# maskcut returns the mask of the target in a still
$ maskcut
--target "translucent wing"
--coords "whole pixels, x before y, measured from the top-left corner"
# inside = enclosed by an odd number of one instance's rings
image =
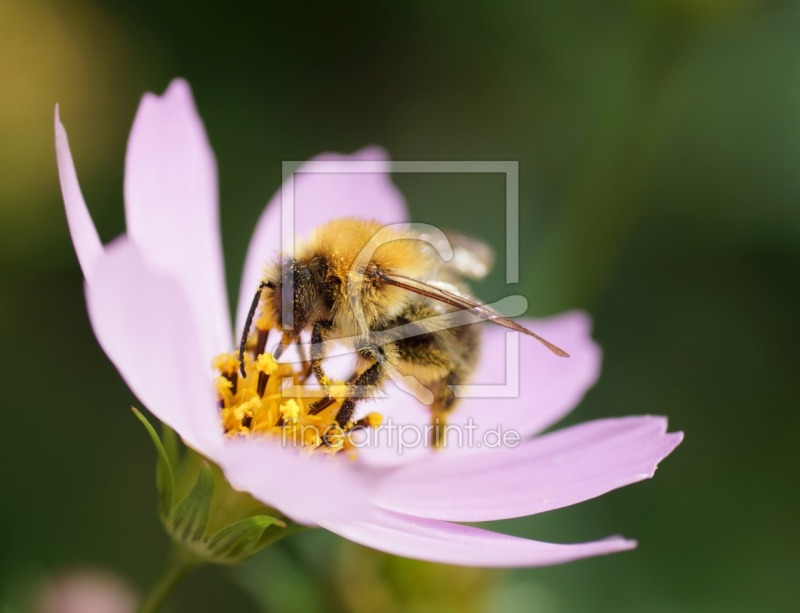
[[[534,338],[556,355],[562,357],[569,357],[568,353],[555,345],[511,319],[506,317],[491,307],[476,302],[466,297],[427,283],[403,275],[380,272],[378,275],[383,282],[398,287],[463,310],[469,310],[481,319],[524,334]]]
[[[494,252],[487,244],[477,239],[447,230],[445,233],[453,249],[454,257],[447,265],[452,268],[460,275],[475,280],[480,280],[486,277],[493,267],[495,257]]]
[[[492,248],[480,240],[449,230],[443,231],[453,251],[453,258],[449,261],[441,263],[443,270],[457,277],[462,277],[474,280],[481,280],[486,277],[493,267],[495,257]],[[426,233],[418,234],[421,239],[426,239]]]

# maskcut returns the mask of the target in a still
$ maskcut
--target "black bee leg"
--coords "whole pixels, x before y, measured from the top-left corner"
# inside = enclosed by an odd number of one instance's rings
[[[397,347],[393,342],[381,346],[367,345],[358,348],[358,353],[366,362],[372,362],[370,366],[347,382],[348,392],[347,398],[343,402],[336,416],[336,422],[341,428],[345,428],[352,419],[355,412],[356,404],[360,399],[369,398],[374,390],[381,387],[388,375],[386,365],[396,359]]]
[[[349,391],[348,396],[343,402],[336,416],[336,422],[342,429],[346,428],[347,424],[352,420],[358,400],[369,396],[369,391],[383,382],[386,376],[383,364],[383,359],[371,365],[367,369],[351,380],[348,384]]]
[[[313,403],[310,407],[310,414],[316,414],[331,405],[334,401],[329,396],[327,390],[330,382],[321,366],[326,356],[324,341],[324,332],[328,331],[331,327],[331,323],[326,321],[314,323],[312,327],[310,354],[310,367],[316,378],[325,392],[325,396]]]
[[[322,367],[322,363],[326,356],[324,341],[324,333],[328,331],[331,327],[331,323],[326,321],[324,322],[317,322],[313,324],[312,328],[310,353],[311,357],[310,361],[312,370],[319,383],[324,387],[328,387],[329,381]]]

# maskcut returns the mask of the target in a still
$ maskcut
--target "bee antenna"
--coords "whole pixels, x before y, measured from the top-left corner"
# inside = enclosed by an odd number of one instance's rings
[[[247,340],[254,316],[259,304],[262,291],[266,288],[275,289],[275,287],[270,281],[261,281],[252,301],[245,323],[240,342],[238,357],[240,365],[240,372],[243,378],[247,378],[244,365],[244,356]]]

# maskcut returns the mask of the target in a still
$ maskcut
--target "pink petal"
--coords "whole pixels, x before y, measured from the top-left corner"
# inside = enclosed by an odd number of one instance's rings
[[[571,312],[543,320],[519,319],[521,323],[563,348],[571,354],[571,358],[558,358],[532,339],[490,324],[484,324],[480,360],[471,383],[480,386],[509,384],[507,389],[489,390],[484,398],[463,397],[448,419],[452,429],[447,439],[451,442],[446,450],[433,450],[427,443],[427,437],[418,435],[430,422],[430,410],[409,395],[391,385],[386,388],[391,397],[364,404],[360,411],[376,411],[384,415],[384,422],[393,424],[394,429],[380,431],[359,451],[360,460],[372,466],[388,466],[405,465],[430,456],[439,458],[482,451],[478,445],[457,445],[458,431],[463,433],[463,441],[472,431],[472,440],[477,442],[494,437],[496,432],[514,431],[524,438],[543,430],[574,409],[599,375],[601,352],[590,336],[590,321],[583,312]],[[509,347],[511,351],[511,365],[507,368]],[[419,439],[421,444],[409,444]]]
[[[196,325],[192,320],[182,283],[162,272],[153,270],[134,244],[122,237],[107,248],[105,256],[96,265],[86,289],[90,318],[99,342],[130,388],[148,410],[178,433],[186,443],[220,465],[231,483],[300,522],[313,523],[316,518],[335,519],[358,517],[364,513],[367,505],[369,476],[357,473],[346,459],[305,458],[292,448],[282,448],[279,441],[263,440],[238,441],[224,438],[217,411],[209,357],[200,352]]]
[[[212,455],[214,446],[222,442],[222,433],[211,383],[210,357],[201,351],[196,326],[181,283],[167,274],[153,270],[136,245],[122,237],[107,247],[104,255],[94,266],[85,288],[90,319],[98,341],[132,391],[150,412],[177,432],[190,445],[206,455]],[[88,397],[84,401],[102,404],[102,399]]]
[[[56,150],[59,175],[71,237],[82,269],[86,277],[102,254],[103,248],[81,192],[65,129],[59,118],[59,109],[56,105],[55,116]]]
[[[367,521],[337,522],[324,522],[323,527],[357,543],[399,556],[454,565],[488,567],[524,567],[554,565],[588,557],[628,550],[636,546],[636,542],[617,537],[586,543],[565,545],[535,541],[441,521],[411,517],[389,511],[374,509],[372,516]]]
[[[644,416],[592,421],[552,433],[526,442],[515,448],[498,449],[464,457],[443,453],[398,470],[385,480],[375,502],[382,507],[406,514],[451,521],[487,521],[526,516],[579,503],[631,483],[652,477],[659,462],[682,441],[682,433],[666,434],[666,418]]]
[[[63,125],[55,116],[57,157],[70,230],[86,280],[85,290],[90,319],[99,342],[134,394],[160,420],[174,429],[188,444],[222,466],[231,482],[299,521],[312,524],[315,519],[359,518],[366,511],[369,476],[329,458],[307,458],[272,441],[233,441],[224,438],[216,409],[210,363],[216,352],[231,349],[216,208],[216,169],[186,83],[175,81],[162,99],[149,95],[143,100],[130,140],[126,179],[129,233],[103,248],[82,198]]]
[[[473,381],[478,384],[506,382],[508,377],[518,373],[519,385],[518,392],[513,397],[475,398],[463,398],[449,422],[459,427],[473,421],[478,427],[476,434],[499,428],[516,430],[523,438],[544,430],[572,411],[598,379],[601,360],[601,350],[591,337],[591,323],[586,313],[574,311],[546,319],[520,319],[519,322],[570,353],[570,358],[557,357],[533,339],[487,324],[484,333],[480,360]],[[506,365],[506,348],[508,342],[516,342],[506,336],[516,337],[519,349],[518,367],[515,357],[509,374]]]
[[[403,197],[390,180],[390,165],[385,150],[370,146],[351,155],[328,153],[316,157],[299,168],[272,199],[259,220],[251,240],[246,258],[240,289],[237,314],[237,330],[240,330],[266,264],[271,263],[282,250],[281,231],[281,207],[292,207],[294,212],[293,235],[301,238],[315,228],[331,220],[346,217],[372,219],[385,224],[405,222],[408,216]],[[340,164],[340,172],[328,172],[336,169],[336,163]],[[353,162],[361,163],[358,167],[353,167]]]
[[[163,96],[145,94],[137,113],[128,143],[125,172],[125,190],[127,234],[152,266],[176,276],[183,285],[198,324],[197,332],[201,337],[200,348],[204,356],[209,357],[230,349],[232,341],[220,235],[216,162],[187,83],[180,79],[172,82]]]
[[[402,466],[416,462],[424,458],[442,455],[437,451],[429,446],[425,428],[430,425],[431,417],[429,408],[404,391],[395,386],[393,382],[387,382],[383,390],[388,397],[365,401],[358,406],[357,415],[359,419],[373,411],[381,414],[383,421],[381,428],[359,432],[354,439],[358,447],[358,461],[371,468]]]
[[[283,447],[278,439],[226,439],[225,444],[217,450],[213,459],[220,465],[233,487],[247,492],[300,523],[312,525],[325,521],[353,521],[366,517],[369,507],[368,499],[373,488],[374,476],[358,472],[347,458],[302,454],[290,446]]]

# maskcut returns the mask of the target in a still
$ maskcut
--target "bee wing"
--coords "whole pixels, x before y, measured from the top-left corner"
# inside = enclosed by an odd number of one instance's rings
[[[477,239],[453,231],[444,231],[453,249],[454,255],[448,266],[453,268],[459,275],[475,280],[481,280],[486,277],[493,267],[495,256],[493,249],[485,243]]]
[[[402,275],[385,273],[381,273],[380,278],[386,283],[449,305],[462,310],[469,310],[481,319],[524,334],[534,338],[556,355],[562,357],[569,357],[568,353],[535,333],[495,310],[487,305],[481,304],[469,298],[419,280]]]
[[[462,277],[479,281],[486,277],[493,267],[495,257],[493,249],[485,243],[477,239],[449,230],[442,230],[453,251],[452,259],[442,264],[444,270],[456,277]],[[417,236],[423,239],[427,236],[424,232]]]

